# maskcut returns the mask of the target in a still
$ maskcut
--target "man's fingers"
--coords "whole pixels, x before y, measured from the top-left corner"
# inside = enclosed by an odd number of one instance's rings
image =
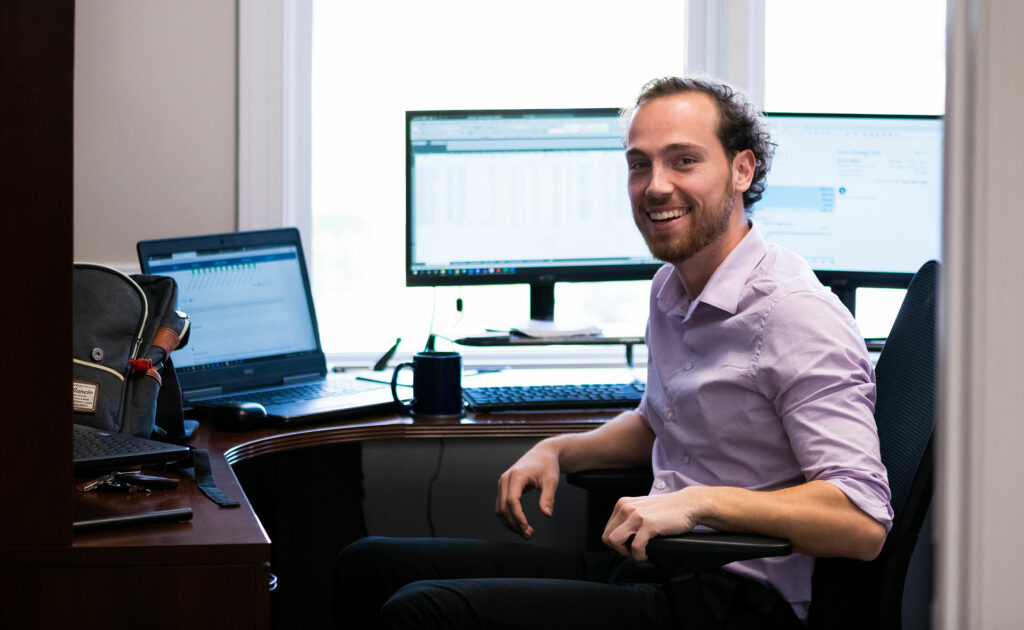
[[[634,560],[642,561],[647,560],[646,551],[646,546],[650,538],[650,534],[641,528],[641,529],[627,539],[626,544],[627,549]]]
[[[497,497],[496,495],[495,513],[502,524],[507,528],[513,531],[517,531],[512,522],[508,517],[504,508],[506,502],[506,498],[508,485],[506,476],[502,475],[499,479]]]
[[[521,495],[526,482],[513,473],[507,475],[503,475],[499,481],[499,495],[495,510],[500,520],[510,530],[526,538],[530,537],[533,532],[523,512],[521,504]]]
[[[641,560],[646,559],[645,546],[651,534],[643,532],[644,520],[637,511],[634,500],[628,497],[623,497],[617,502],[614,511],[607,524],[602,537],[604,543],[621,555]]]
[[[631,555],[629,547],[629,543],[632,539],[633,533],[627,523],[623,523],[612,529],[606,529],[605,533],[602,537],[603,542],[609,547],[621,555],[627,557]]]
[[[547,516],[552,516],[555,499],[555,493],[558,483],[558,476],[553,476],[542,481],[541,486],[541,493],[539,502],[539,506],[543,514]]]

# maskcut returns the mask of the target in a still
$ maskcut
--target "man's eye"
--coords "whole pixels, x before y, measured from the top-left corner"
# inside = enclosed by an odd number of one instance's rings
[[[635,160],[628,162],[628,170],[633,171],[638,170],[647,167],[648,163],[645,161]]]
[[[694,164],[697,160],[693,158],[689,157],[682,157],[677,160],[677,164],[684,166],[688,166]]]

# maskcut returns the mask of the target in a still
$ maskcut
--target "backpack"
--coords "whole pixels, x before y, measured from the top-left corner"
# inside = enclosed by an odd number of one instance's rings
[[[147,275],[129,275],[107,266],[89,263],[75,263],[73,271],[73,367],[74,422],[107,431],[147,438],[154,436],[180,441],[187,438],[183,421],[181,392],[170,357],[172,351],[186,344],[189,331],[189,317],[177,310],[177,286],[173,278]]]

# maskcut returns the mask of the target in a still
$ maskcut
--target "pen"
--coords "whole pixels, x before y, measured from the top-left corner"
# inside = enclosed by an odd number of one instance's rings
[[[369,377],[356,376],[354,380],[359,380],[363,381],[383,384],[390,385],[392,381],[388,380],[377,379]],[[412,384],[397,383],[398,386],[407,387],[412,387]]]

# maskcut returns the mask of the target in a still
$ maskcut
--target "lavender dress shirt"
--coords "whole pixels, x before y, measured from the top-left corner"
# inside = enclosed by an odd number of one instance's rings
[[[889,529],[892,521],[887,473],[879,457],[879,444],[873,416],[875,396],[874,372],[863,339],[851,315],[832,293],[818,282],[807,262],[783,248],[766,243],[754,226],[714,273],[701,293],[691,301],[672,265],[662,267],[653,280],[647,338],[649,357],[646,395],[636,411],[656,435],[652,458],[655,479],[651,494],[669,493],[693,485],[724,485],[768,492],[820,479],[835,484],[858,507]],[[725,568],[773,586],[805,620],[810,601],[813,558],[794,553],[786,557],[733,563]]]

